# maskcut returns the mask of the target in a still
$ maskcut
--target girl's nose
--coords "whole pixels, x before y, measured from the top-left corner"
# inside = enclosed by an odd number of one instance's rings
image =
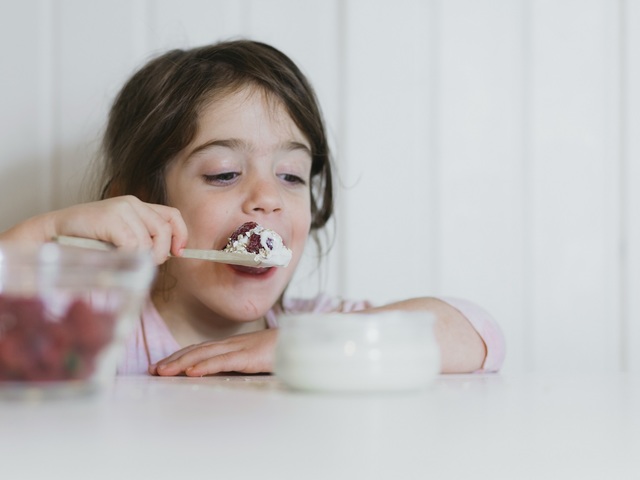
[[[248,186],[249,190],[245,201],[244,208],[247,213],[255,212],[270,213],[278,211],[282,209],[282,196],[277,184],[277,179],[257,179]]]

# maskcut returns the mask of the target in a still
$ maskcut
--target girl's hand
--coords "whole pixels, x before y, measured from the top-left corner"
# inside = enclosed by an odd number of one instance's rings
[[[232,336],[220,341],[209,341],[184,348],[148,368],[151,375],[172,376],[183,373],[188,376],[196,377],[224,372],[237,372],[250,374],[268,372],[272,371],[274,353],[277,335],[277,329],[269,329],[260,331]]]
[[[133,196],[122,196],[95,202],[80,204],[34,217],[16,226],[1,235],[3,240],[28,241],[41,243],[50,241],[57,236],[64,235],[83,237],[109,242],[120,248],[151,250],[157,264],[164,263],[170,252],[178,256],[187,243],[187,227],[178,209],[167,206],[145,203]]]

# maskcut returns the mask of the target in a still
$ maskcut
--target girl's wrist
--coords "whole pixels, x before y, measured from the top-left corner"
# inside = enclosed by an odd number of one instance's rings
[[[57,236],[57,233],[51,212],[32,217],[16,226],[9,231],[9,240],[22,241],[33,243],[44,243],[50,241]]]

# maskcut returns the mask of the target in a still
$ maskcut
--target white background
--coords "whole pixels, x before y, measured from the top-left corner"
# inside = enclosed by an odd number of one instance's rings
[[[0,0],[0,231],[33,214],[72,204],[84,198],[80,187],[96,151],[111,99],[133,71],[158,52],[242,36],[269,42],[291,56],[315,84],[328,124],[340,182],[336,243],[318,281],[303,270],[291,293],[308,293],[320,289],[352,298],[367,298],[379,303],[421,294],[467,297],[488,309],[502,325],[509,345],[505,371],[640,371],[640,0],[189,0],[12,0]]]

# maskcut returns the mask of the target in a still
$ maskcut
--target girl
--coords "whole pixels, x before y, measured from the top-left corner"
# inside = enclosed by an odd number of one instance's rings
[[[436,314],[435,334],[442,353],[442,372],[496,371],[502,366],[505,343],[498,327],[488,315],[469,302],[451,299],[419,298],[375,308],[365,302],[344,302],[321,295],[311,300],[285,299],[284,294],[310,234],[314,237],[333,215],[331,164],[325,129],[313,90],[295,64],[281,52],[263,43],[241,40],[186,50],[173,50],[149,62],[126,83],[113,104],[103,144],[105,166],[100,200],[33,217],[0,235],[0,240],[46,242],[61,234],[100,239],[122,248],[149,248],[160,268],[150,299],[130,340],[118,373],[198,376],[232,371],[246,373],[271,372],[279,315],[286,311],[426,310]],[[288,268],[248,268],[175,257],[185,248],[222,249],[233,230],[249,220],[277,231],[294,254]]]

